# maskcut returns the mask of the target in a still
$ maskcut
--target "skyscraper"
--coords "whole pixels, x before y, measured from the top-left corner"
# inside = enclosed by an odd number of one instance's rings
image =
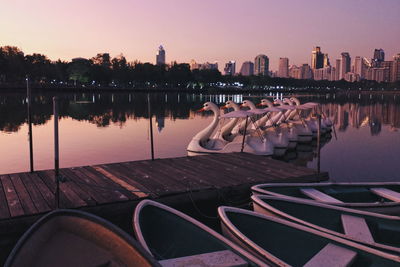
[[[356,56],[354,62],[354,73],[360,76],[361,79],[363,77],[361,77],[362,75],[362,58],[360,56]]]
[[[335,75],[334,81],[335,80],[340,80],[341,66],[341,59],[336,59]]]
[[[254,70],[254,74],[257,75],[268,75],[269,71],[269,58],[265,55],[261,54],[255,57]]]
[[[397,54],[397,55],[393,57],[393,63],[391,77],[391,82],[400,81],[400,53]]]
[[[372,58],[372,63],[373,67],[380,67],[380,63],[384,61],[385,55],[384,50],[382,49],[375,49],[374,51],[373,60]]]
[[[350,72],[351,68],[351,58],[348,52],[344,52],[342,53],[341,54],[341,60],[340,73],[339,80],[344,79],[347,72]]]
[[[279,60],[279,64],[278,77],[284,78],[288,78],[289,76],[289,59],[287,58],[280,58]]]
[[[224,69],[225,75],[234,75],[236,72],[236,62],[234,61],[229,61],[229,62],[225,64],[225,68]]]
[[[311,68],[314,69],[318,69],[323,67],[324,65],[324,55],[321,51],[321,48],[317,46],[318,47],[314,47],[314,48],[312,51]]]
[[[254,74],[254,65],[251,61],[247,61],[243,63],[240,71],[240,74],[244,76],[250,76]]]
[[[329,59],[328,54],[322,54],[324,55],[323,64],[324,69],[325,68],[329,66],[330,66],[330,62]]]
[[[156,56],[156,63],[157,65],[161,65],[165,64],[166,60],[165,51],[162,45],[160,45],[158,50],[158,54]]]

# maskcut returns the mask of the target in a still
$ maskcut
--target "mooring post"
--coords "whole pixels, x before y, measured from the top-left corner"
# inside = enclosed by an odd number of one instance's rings
[[[150,128],[150,133],[151,149],[151,159],[154,160],[154,149],[153,134],[152,117],[151,106],[150,101],[150,97],[148,92],[147,96],[148,108],[148,112]]]
[[[30,160],[30,171],[31,173],[34,172],[34,168],[33,151],[33,141],[32,134],[31,107],[32,98],[31,95],[31,89],[29,85],[29,77],[27,74],[26,78],[27,96],[27,109],[28,115],[27,113],[28,127],[29,144]]]
[[[245,127],[243,135],[243,137],[241,151],[242,153],[244,150],[244,146],[246,134],[247,127],[248,121],[248,116],[246,116]]]
[[[54,159],[55,179],[56,186],[55,199],[55,206],[57,210],[59,207],[59,181],[60,183],[59,174],[59,143],[58,122],[58,99],[57,97],[53,97],[53,105],[54,125]]]
[[[321,116],[319,113],[317,116],[318,120],[318,124],[317,141],[317,170],[319,174],[320,172],[320,150],[321,130]]]

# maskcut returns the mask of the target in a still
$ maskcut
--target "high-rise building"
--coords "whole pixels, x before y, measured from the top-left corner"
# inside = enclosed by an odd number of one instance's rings
[[[314,47],[314,48],[312,51],[311,67],[312,69],[316,69],[323,68],[324,64],[324,55],[321,51],[321,48],[317,46],[318,47]]]
[[[383,75],[384,75],[383,80],[385,82],[389,82],[393,79],[392,78],[391,76],[393,71],[392,70],[394,62],[395,61],[383,61],[381,62],[380,63],[380,68],[381,68],[385,69]]]
[[[225,68],[224,69],[225,75],[235,75],[236,71],[236,62],[234,61],[229,61],[229,62],[225,64]]]
[[[297,79],[301,79],[301,75],[300,68],[298,66],[294,65],[292,65],[291,67],[290,65],[289,72],[289,77],[292,78]]]
[[[360,56],[356,56],[354,62],[354,68],[353,72],[358,75],[361,77],[359,78],[363,78],[362,75],[362,64],[363,62],[361,57]]]
[[[159,46],[158,54],[156,56],[156,64],[159,65],[164,65],[166,61],[165,51],[162,45]]]
[[[330,67],[330,63],[329,59],[328,54],[324,54],[323,65],[324,68],[328,67],[329,65]]]
[[[331,70],[331,74],[329,78],[327,79],[330,81],[335,81],[337,76],[336,73],[336,67],[332,67]]]
[[[287,58],[280,58],[279,60],[279,64],[278,77],[284,78],[288,78],[289,76],[289,59]]]
[[[300,67],[301,69],[301,78],[299,79],[311,79],[313,78],[313,74],[312,69],[309,64],[304,64]]]
[[[255,57],[254,70],[254,75],[268,75],[269,71],[269,58],[265,55],[261,54]]]
[[[254,74],[254,65],[251,61],[247,61],[243,63],[240,71],[240,74],[244,76],[250,76]]]
[[[372,63],[373,67],[380,67],[380,63],[384,61],[385,55],[384,50],[382,49],[375,49],[374,51],[373,60],[372,58]]]
[[[335,75],[336,75],[334,79],[335,80],[340,80],[341,66],[341,59],[336,59],[336,68],[335,68],[336,70]]]
[[[351,58],[348,52],[344,52],[342,53],[341,54],[341,66],[339,80],[344,79],[346,73],[351,71]]]
[[[400,81],[400,53],[397,54],[397,55],[393,57],[393,62],[391,74],[391,82]]]

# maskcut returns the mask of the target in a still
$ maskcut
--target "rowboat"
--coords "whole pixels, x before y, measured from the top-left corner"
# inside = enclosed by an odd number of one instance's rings
[[[265,215],[251,211],[229,207],[219,207],[218,211],[221,221],[222,230],[224,235],[247,250],[252,252],[258,257],[267,259],[273,264],[280,266],[365,266],[400,266],[400,257],[332,235],[298,224],[279,218]]]
[[[400,183],[276,183],[274,184],[262,184],[254,186],[251,189],[254,195],[260,194],[284,197],[290,197],[298,199],[307,199],[332,205],[385,214],[396,215],[400,215]]]
[[[135,209],[133,220],[134,231],[138,241],[149,253],[157,259],[162,266],[186,266],[195,264],[197,266],[268,266],[263,261],[258,259],[238,246],[208,227],[187,215],[172,208],[154,201],[148,200],[142,200]]]
[[[362,211],[340,207],[304,200],[300,200],[263,195],[252,195],[253,211],[267,215],[271,215],[286,219],[318,230],[380,249],[398,255],[400,254],[400,217]]]
[[[8,258],[5,264],[6,267],[39,266],[43,267],[52,266],[153,266],[160,266],[156,260],[146,251],[130,236],[114,225],[98,217],[85,212],[73,210],[58,210],[45,215],[29,228],[16,244]]]

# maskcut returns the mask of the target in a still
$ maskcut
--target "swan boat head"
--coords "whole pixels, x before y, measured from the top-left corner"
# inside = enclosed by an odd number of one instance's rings
[[[272,107],[274,106],[272,102],[270,100],[266,99],[262,99],[259,105],[263,106]]]
[[[291,101],[295,103],[296,105],[300,105],[300,100],[299,99],[295,97],[291,97],[290,100]]]
[[[251,109],[249,110],[257,109],[256,105],[251,101],[249,100],[244,100],[242,103],[241,107],[247,107]]]

